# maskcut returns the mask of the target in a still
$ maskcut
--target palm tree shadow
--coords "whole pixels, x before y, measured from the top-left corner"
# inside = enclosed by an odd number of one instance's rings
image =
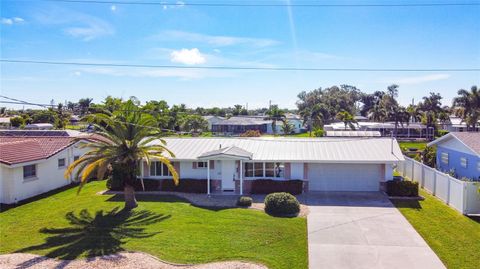
[[[41,233],[48,235],[44,243],[37,245],[31,246],[21,249],[15,252],[28,252],[36,250],[50,250],[46,255],[47,257],[68,260],[72,260],[81,256],[92,257],[115,254],[125,249],[121,246],[130,238],[145,238],[153,236],[160,232],[147,232],[146,227],[150,225],[170,218],[170,215],[158,214],[146,210],[124,211],[117,207],[107,213],[100,209],[93,216],[87,209],[83,209],[77,216],[71,211],[64,216],[71,226],[62,228],[44,228],[40,229]],[[18,265],[21,268],[26,268],[44,260],[44,259],[35,258]]]

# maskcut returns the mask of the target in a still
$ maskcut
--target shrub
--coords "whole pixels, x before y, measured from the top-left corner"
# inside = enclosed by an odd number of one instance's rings
[[[190,193],[206,193],[207,191],[207,180],[187,179],[180,179],[178,185],[175,185],[172,179],[165,179],[160,181],[158,190],[163,191],[172,191]]]
[[[324,131],[323,129],[319,128],[315,128],[313,131],[313,135],[316,137],[323,137],[325,132]]]
[[[261,132],[258,130],[247,130],[247,131],[241,134],[240,133],[240,137],[259,137],[261,136]]]
[[[387,194],[390,196],[403,196],[414,197],[418,196],[418,182],[408,181],[387,181]]]
[[[290,216],[297,215],[300,210],[300,205],[296,197],[288,193],[282,192],[272,193],[266,196],[264,203],[265,203],[265,212],[271,215],[278,216]]]
[[[237,206],[246,207],[250,207],[252,205],[252,201],[253,201],[251,197],[243,196],[241,196],[237,201]]]
[[[299,180],[278,181],[269,179],[260,179],[256,180],[253,180],[251,184],[251,194],[267,194],[277,192],[287,192],[294,195],[302,193],[303,185],[303,181]]]

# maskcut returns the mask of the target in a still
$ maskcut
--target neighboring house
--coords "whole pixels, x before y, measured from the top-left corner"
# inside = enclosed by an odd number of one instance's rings
[[[265,119],[269,116],[259,115],[246,115],[244,116],[234,116],[227,119],[218,117],[216,119],[212,118],[206,120],[211,124],[211,131],[215,133],[225,134],[230,135],[237,135],[249,130],[257,130],[265,134],[273,134],[272,121]],[[292,114],[286,114],[286,119],[291,126],[292,124],[294,133],[300,133],[305,131],[302,120],[298,115]],[[275,125],[275,131],[278,135],[283,133],[282,129],[283,123],[282,121],[278,120]]]
[[[326,137],[380,137],[381,135],[379,131],[326,131],[325,134]]]
[[[8,117],[0,117],[0,129],[9,129],[11,126],[10,119],[12,118]]]
[[[212,115],[203,116],[203,118],[207,121],[208,125],[208,130],[211,131],[212,129],[212,125],[217,123],[225,119],[226,118],[218,116]]]
[[[207,180],[205,192],[233,191],[240,194],[249,193],[253,182],[259,179],[268,179],[279,181],[299,180],[303,181],[303,191],[379,191],[384,182],[393,178],[393,168],[396,163],[404,160],[403,156],[397,142],[387,138],[352,139],[326,138],[310,139],[271,138],[165,138],[168,147],[176,156],[170,159],[180,176],[180,180],[184,179]],[[164,165],[154,161],[150,167],[144,162],[142,166],[141,176],[145,179],[166,180],[172,178]]]
[[[433,138],[434,131],[433,128],[428,129],[425,125],[418,123],[410,123],[408,124],[404,123],[403,125],[399,124],[397,126],[397,138]],[[387,122],[383,123],[379,122],[366,122],[362,121],[354,123],[355,130],[360,131],[376,131],[380,132],[381,136],[390,137],[394,133],[395,127],[395,122]],[[351,130],[348,124],[346,128],[344,122],[336,122],[331,124],[323,126],[325,131],[334,131]]]
[[[442,124],[442,129],[446,130],[450,132],[466,132],[467,130],[467,126],[465,122],[461,118],[454,116],[450,116],[448,121]],[[480,130],[480,121],[477,125],[476,129],[475,127],[475,132],[479,132]],[[468,131],[472,131],[474,130],[470,130]]]
[[[0,204],[13,204],[25,199],[65,186],[73,182],[73,178],[67,179],[64,178],[64,173],[69,164],[84,154],[86,150],[77,146],[82,142],[71,136],[48,136],[48,134],[41,136],[19,136],[9,135],[5,136],[5,132],[0,137]]]
[[[437,139],[429,143],[428,146],[437,146],[436,161],[436,165],[437,169],[446,172],[453,171],[458,179],[464,177],[471,179],[480,180],[480,132],[452,132]]]
[[[28,124],[24,127],[25,129],[40,130],[49,130],[53,129],[53,124],[47,123],[34,123],[32,124]]]

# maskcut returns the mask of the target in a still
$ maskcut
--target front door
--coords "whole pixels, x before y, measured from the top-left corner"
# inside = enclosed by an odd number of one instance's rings
[[[221,161],[222,169],[221,168],[222,176],[222,190],[234,190],[235,188],[235,181],[234,183],[235,175],[235,161],[231,160],[223,160]]]

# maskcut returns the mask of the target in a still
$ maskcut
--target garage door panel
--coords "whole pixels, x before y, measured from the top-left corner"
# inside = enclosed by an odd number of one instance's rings
[[[313,191],[379,191],[379,184],[382,173],[381,164],[308,164],[309,189]]]

